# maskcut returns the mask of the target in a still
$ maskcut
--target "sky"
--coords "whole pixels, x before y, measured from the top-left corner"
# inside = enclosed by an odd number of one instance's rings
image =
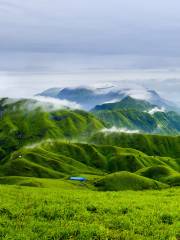
[[[19,0],[0,0],[0,96],[15,96],[32,95],[49,87],[82,84],[89,82],[95,83],[114,80],[119,81],[133,81],[156,88],[166,96],[180,102],[179,92],[180,88],[180,13],[179,15],[180,4],[179,0],[166,1],[162,0],[153,0],[149,1],[139,0],[53,0],[33,0],[29,1]]]

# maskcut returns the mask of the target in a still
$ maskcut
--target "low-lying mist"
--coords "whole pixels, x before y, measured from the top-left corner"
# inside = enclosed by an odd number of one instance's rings
[[[120,133],[138,133],[141,131],[137,130],[132,130],[125,128],[118,128],[114,126],[110,128],[105,128],[101,130],[101,132],[109,134],[108,133],[118,132],[117,133],[119,132]]]

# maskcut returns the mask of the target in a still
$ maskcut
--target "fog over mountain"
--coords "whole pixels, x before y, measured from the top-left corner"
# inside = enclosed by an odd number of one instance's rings
[[[179,73],[177,71],[175,75],[176,78],[172,78],[173,73],[166,71],[152,72],[154,71],[128,71],[98,72],[89,73],[85,72],[79,73],[78,72],[72,73],[58,73],[54,74],[48,73],[39,74],[25,73],[12,73],[0,74],[0,97],[17,97],[15,98],[23,97],[32,97],[38,93],[48,89],[56,87],[58,88],[73,87],[90,85],[93,86],[104,86],[109,85],[111,86],[116,85],[121,89],[128,88],[136,90],[141,89],[149,89],[154,90],[162,97],[166,99],[174,102],[180,105],[180,95],[179,97],[180,82],[178,78]],[[141,95],[143,92],[141,90]],[[148,77],[152,76],[152,78]]]

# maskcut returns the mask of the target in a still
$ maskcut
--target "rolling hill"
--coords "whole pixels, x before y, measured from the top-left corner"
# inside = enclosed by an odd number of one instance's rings
[[[157,189],[161,189],[166,188],[169,186],[165,184],[148,178],[136,175],[137,174],[126,172],[115,172],[117,173],[110,174],[101,179],[95,183],[96,186],[99,190],[104,191],[112,191],[131,190],[138,190]]]
[[[52,106],[48,106],[48,109],[44,109],[44,105],[41,105],[38,101],[25,99],[21,100],[2,99],[0,102],[0,111],[1,115],[0,122],[0,146],[1,159],[9,153],[14,151],[18,149],[23,145],[41,141],[42,139],[46,139],[50,138],[52,139],[56,138],[72,140],[72,139],[85,138],[93,133],[91,132],[101,129],[103,126],[102,122],[98,120],[90,113],[85,112],[81,110],[74,110],[66,109],[54,110]]]
[[[90,142],[96,144],[109,145],[122,147],[127,148],[133,148],[143,152],[151,156],[167,156],[176,158],[180,158],[180,136],[167,136],[140,134],[132,134],[113,132],[100,132],[95,134],[90,138]]]
[[[159,167],[168,169],[172,173],[177,173],[176,176],[179,174],[180,164],[178,159],[169,157],[149,156],[148,155],[136,150],[128,148],[122,148],[114,146],[104,145],[97,145],[77,143],[70,143],[54,140],[45,140],[36,144],[23,147],[11,154],[10,158],[0,164],[0,176],[3,177],[14,176],[44,178],[49,178],[62,179],[67,178],[72,175],[84,175],[103,176],[108,177],[110,173],[115,173],[120,171],[124,171],[135,174],[133,176],[141,175],[150,179],[156,179],[150,175],[143,175],[144,170],[153,167]],[[174,179],[174,185],[179,184],[177,179],[177,184]],[[163,180],[167,183],[167,178]],[[90,184],[94,184],[92,180]],[[172,175],[169,173],[168,177]],[[131,177],[132,175],[126,175]],[[146,189],[145,185],[143,188]]]

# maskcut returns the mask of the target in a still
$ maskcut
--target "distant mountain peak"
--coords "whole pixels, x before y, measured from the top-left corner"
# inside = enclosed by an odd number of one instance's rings
[[[151,104],[148,102],[144,100],[141,100],[133,98],[130,96],[125,96],[121,101],[112,103],[107,103],[100,105],[94,106],[96,107],[92,109],[92,111],[107,110],[117,110],[128,109],[132,109],[140,111],[148,111],[152,109],[157,106]]]
[[[163,108],[162,107],[168,110],[175,110],[176,112],[177,107],[175,104],[161,97],[155,90],[151,89],[147,89],[141,86],[125,87],[120,86],[113,84],[108,83],[108,84],[88,86],[67,87],[63,88],[52,88],[45,91],[39,94],[39,95],[43,96],[47,96],[57,98],[62,100],[66,100],[75,102],[81,105],[84,109],[89,110],[93,108],[97,105],[101,105],[105,103],[111,103],[118,102],[128,96],[134,99],[147,101],[151,104]]]

